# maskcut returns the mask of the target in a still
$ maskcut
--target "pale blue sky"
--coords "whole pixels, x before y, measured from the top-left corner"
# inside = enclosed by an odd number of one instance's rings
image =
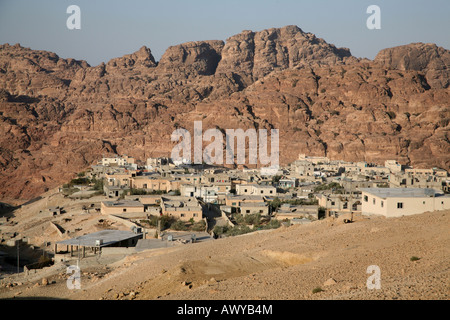
[[[427,1],[411,0],[309,0],[229,0],[225,1],[203,0],[167,0],[161,1],[141,0],[0,0],[0,44],[8,43],[12,45],[19,42],[22,46],[55,52],[61,57],[87,60],[92,66],[137,50],[143,45],[149,47],[157,61],[169,46],[191,41],[206,40],[223,40],[244,30],[258,31],[273,27],[282,27],[288,25],[298,25],[303,31],[312,33],[339,47],[348,47],[354,56],[373,59],[380,49],[415,42],[435,43],[445,48],[450,49],[450,0],[431,0]],[[69,16],[66,12],[67,7],[74,4],[81,8],[81,30],[68,30],[65,22]],[[365,22],[369,16],[366,12],[367,7],[374,4],[381,8],[381,30],[368,30]]]

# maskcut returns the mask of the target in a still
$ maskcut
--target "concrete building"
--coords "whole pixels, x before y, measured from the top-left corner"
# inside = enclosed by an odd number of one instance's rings
[[[192,219],[196,222],[203,219],[203,208],[196,198],[192,197],[172,196],[168,196],[166,197],[162,197],[161,210],[162,214],[170,216],[183,221],[188,221]]]
[[[219,188],[217,186],[201,185],[182,184],[180,188],[180,192],[181,196],[190,197],[202,198],[204,202],[212,203],[216,203],[217,201]]]
[[[141,202],[132,200],[121,200],[117,201],[102,201],[101,204],[101,213],[104,215],[115,214],[119,214],[131,212],[136,213],[140,212],[144,213],[144,206]]]
[[[436,193],[435,189],[423,188],[361,188],[362,196],[362,215],[382,215],[388,217],[396,217],[434,211],[450,209],[450,196]]]
[[[402,171],[402,165],[395,160],[386,160],[385,163],[385,167],[392,173],[398,173]]]
[[[120,166],[125,166],[131,164],[135,164],[135,159],[126,155],[121,156],[123,157],[117,157],[119,156],[113,157],[105,157],[101,160],[100,164],[104,166],[109,166],[113,165]]]
[[[126,172],[128,173],[119,173],[105,174],[105,176],[106,184],[109,186],[122,187],[126,188],[130,186],[130,181],[134,174]]]
[[[238,206],[237,207],[237,212],[240,213],[245,216],[245,215],[252,214],[257,214],[266,215],[266,216],[270,214],[270,208],[267,202],[239,202]]]
[[[431,188],[437,190],[442,190],[443,182],[445,178],[428,173],[430,172],[425,171],[418,173],[414,173],[410,172],[391,174],[389,176],[389,183],[391,187],[404,188]]]
[[[316,198],[318,201],[318,205],[326,209],[328,213],[340,214],[353,212],[357,212],[361,211],[361,196],[357,194],[317,194]]]
[[[293,188],[298,187],[298,181],[300,181],[296,178],[287,178],[283,179],[280,179],[278,183],[278,187],[281,188]]]
[[[161,191],[168,192],[172,190],[171,183],[169,178],[162,178],[158,176],[154,177],[155,176],[138,176],[131,179],[131,187],[137,189],[143,189],[147,191]]]
[[[276,188],[270,185],[247,184],[246,184],[239,184],[241,185],[236,185],[236,194],[239,195],[253,195],[264,196],[268,196],[272,197],[277,195]]]
[[[122,196],[123,193],[124,195],[125,189],[126,188],[117,186],[112,186],[105,184],[103,186],[103,191],[105,195],[109,198],[113,198]]]
[[[262,203],[265,202],[264,197],[255,195],[245,195],[237,196],[230,195],[226,196],[226,206],[235,207],[236,207],[242,202]]]

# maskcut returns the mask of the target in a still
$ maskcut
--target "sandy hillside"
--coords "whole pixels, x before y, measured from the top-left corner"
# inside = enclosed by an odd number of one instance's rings
[[[294,226],[202,243],[178,246],[172,248],[147,251],[128,257],[107,267],[99,265],[97,269],[82,270],[82,290],[71,291],[67,289],[64,271],[50,280],[55,283],[45,286],[36,286],[25,284],[11,288],[0,289],[0,297],[11,297],[18,294],[23,298],[32,296],[77,299],[448,299],[450,295],[449,285],[450,267],[450,211],[443,211],[406,217],[386,219],[381,217],[371,218],[360,218],[352,224],[344,224],[339,221],[327,219],[303,226]],[[366,280],[370,275],[365,272],[370,265],[378,265],[381,271],[381,290],[367,290]],[[319,286],[323,292],[312,293]],[[421,259],[411,262],[413,255]],[[103,270],[103,275],[93,276],[98,272]]]

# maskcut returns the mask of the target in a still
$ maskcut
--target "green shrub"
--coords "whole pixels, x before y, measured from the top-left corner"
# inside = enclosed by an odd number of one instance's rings
[[[266,225],[262,226],[262,229],[276,229],[280,227],[281,226],[281,222],[279,220],[275,219],[271,219]]]
[[[223,235],[224,234],[228,231],[229,227],[227,226],[215,226],[213,229],[213,233],[217,236]]]
[[[416,261],[420,260],[420,258],[415,256],[412,256],[410,259],[410,261]]]
[[[261,220],[261,215],[260,213],[257,213],[253,214],[248,214],[244,216],[244,220],[246,224],[250,225],[254,225],[256,226],[260,224]]]
[[[187,228],[185,222],[181,221],[182,220],[177,220],[170,225],[170,229],[172,229],[178,231],[183,231],[187,230]]]
[[[161,230],[168,229],[175,221],[175,219],[174,218],[167,215],[164,215],[159,218],[161,226]]]
[[[74,185],[86,185],[90,183],[90,180],[87,178],[83,178],[85,177],[81,178],[72,179],[69,184],[73,186]]]
[[[195,231],[204,231],[206,228],[206,224],[204,220],[200,220],[202,221],[199,221],[194,224],[193,223],[192,230]]]
[[[93,189],[95,190],[102,191],[103,191],[104,184],[103,179],[95,179],[95,178],[90,182],[94,183]]]
[[[244,224],[245,222],[244,216],[242,214],[238,213],[234,214],[233,213],[233,218],[236,224]]]
[[[248,226],[242,225],[240,226],[236,226],[232,228],[230,228],[226,231],[226,235],[229,236],[235,236],[244,234],[252,232],[252,231]]]
[[[313,289],[312,292],[313,294],[318,293],[324,291],[322,288],[318,287],[317,287]]]

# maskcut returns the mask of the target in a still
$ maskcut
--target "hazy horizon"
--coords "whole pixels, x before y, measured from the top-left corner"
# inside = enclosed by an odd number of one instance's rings
[[[244,1],[231,0],[224,2],[214,2],[203,0],[185,2],[177,0],[165,1],[154,1],[134,0],[125,2],[119,0],[90,2],[86,0],[73,1],[61,0],[28,1],[24,0],[5,0],[0,2],[0,44],[16,44],[36,50],[52,51],[62,58],[72,58],[86,61],[93,66],[136,51],[143,46],[150,48],[157,62],[168,47],[191,41],[214,40],[222,40],[226,42],[226,39],[245,30],[260,31],[266,29],[295,25],[304,31],[312,33],[337,47],[348,47],[354,57],[373,59],[380,50],[387,48],[416,42],[433,43],[446,49],[450,48],[450,37],[446,34],[450,27],[450,20],[447,16],[450,11],[450,0],[436,0],[429,2],[400,0],[395,2],[384,0],[375,1],[351,0],[341,3],[334,1],[267,0],[261,1],[252,0]],[[69,30],[66,26],[66,21],[70,15],[66,13],[67,6],[76,4],[81,8],[81,30]],[[366,26],[366,21],[370,14],[366,13],[367,6],[377,4],[381,9],[381,30],[369,30]]]

